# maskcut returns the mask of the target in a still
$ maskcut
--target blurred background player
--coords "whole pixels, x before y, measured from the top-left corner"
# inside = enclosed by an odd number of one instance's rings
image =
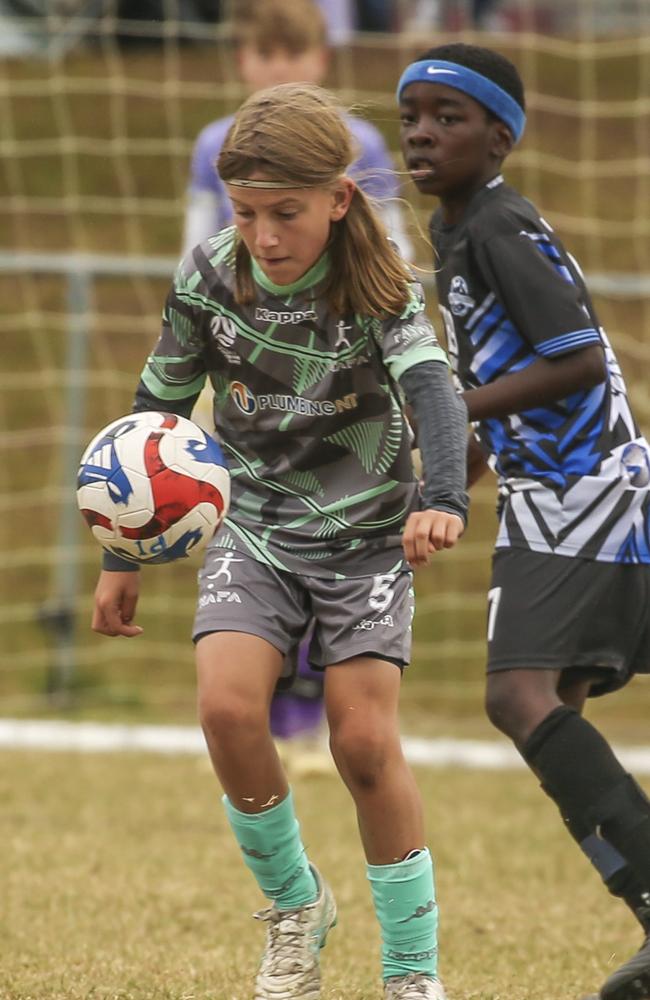
[[[640,951],[609,977],[599,991],[600,1000],[639,1000],[650,997],[650,802],[601,734],[581,714],[587,698],[622,688],[634,674],[650,671],[650,450],[632,415],[619,365],[595,313],[580,268],[533,205],[503,181],[500,166],[524,132],[524,87],[515,67],[494,50],[457,43],[432,48],[406,69],[398,85],[403,157],[419,191],[440,199],[431,223],[439,304],[444,318],[449,352],[475,432],[469,447],[469,480],[474,482],[490,464],[499,477],[499,526],[488,598],[487,714],[495,726],[510,737],[612,894],[625,900],[641,925],[645,939]]]
[[[326,19],[316,0],[256,0],[236,7],[232,18],[237,66],[241,79],[251,92],[281,83],[298,82],[321,83],[327,74],[330,56]],[[204,239],[232,223],[232,211],[225,188],[216,171],[215,162],[234,116],[230,115],[208,124],[197,137],[193,153],[185,219],[183,246],[185,254]],[[377,208],[390,235],[406,259],[412,258],[412,244],[406,232],[402,210],[397,202],[399,187],[392,158],[382,135],[374,125],[358,117],[348,116],[347,122],[361,153],[351,168],[351,174],[367,194],[377,200]]]
[[[234,5],[233,24],[237,65],[241,79],[251,92],[276,84],[295,82],[321,83],[327,73],[330,56],[327,25],[323,11],[313,0],[254,0]],[[234,116],[230,115],[207,125],[198,136],[193,153],[184,229],[184,253],[232,222],[232,208],[224,185],[217,173],[215,163]],[[361,152],[350,171],[365,192],[377,200],[377,207],[389,233],[405,257],[410,258],[412,250],[405,228],[401,209],[396,200],[399,190],[393,161],[381,133],[370,122],[348,115],[346,120]],[[286,738],[303,735],[312,739],[318,736],[323,719],[322,678],[308,666],[305,641],[299,648],[296,678],[290,691],[278,693],[272,705],[272,730],[277,737]],[[211,395],[208,389],[200,399],[194,417],[211,431]],[[319,769],[319,756],[313,753],[294,765]],[[321,764],[329,767],[329,758]]]

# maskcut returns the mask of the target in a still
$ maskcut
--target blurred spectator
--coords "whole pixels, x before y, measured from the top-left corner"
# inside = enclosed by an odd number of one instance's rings
[[[180,22],[186,21],[215,22],[221,18],[221,5],[220,0],[175,0],[175,4],[169,4],[168,0],[118,0],[117,7],[117,19],[160,22],[168,18]]]
[[[330,53],[327,42],[327,26],[322,12],[313,0],[259,0],[237,5],[233,21],[237,64],[241,78],[251,91],[279,83],[297,81],[320,83],[326,75]],[[214,165],[232,118],[228,116],[206,126],[197,138],[193,154],[185,220],[184,252],[231,222],[232,212],[226,190],[217,173]],[[411,243],[406,233],[401,209],[395,201],[399,189],[392,159],[382,135],[370,122],[349,116],[348,123],[358,143],[361,154],[350,170],[365,191],[377,199],[388,231],[407,258],[412,254]]]
[[[350,41],[356,28],[356,5],[354,0],[317,0],[318,5],[321,9],[326,21],[329,41],[334,46],[342,45]]]
[[[485,29],[502,28],[506,27],[506,21],[498,14],[503,0],[404,0],[400,5],[401,16],[399,27],[410,32],[434,29],[448,31],[462,30],[466,28]]]
[[[390,32],[396,29],[397,19],[396,0],[356,0],[357,15],[356,22],[358,30],[366,32]]]
[[[201,40],[205,30],[204,25],[217,23],[223,15],[221,0],[177,0],[170,4],[168,0],[118,0],[116,12],[120,27],[116,38],[123,44],[159,43],[164,35],[165,21],[173,21],[176,25],[178,42]],[[137,28],[129,29],[129,21],[137,23]],[[146,30],[147,25],[151,25],[151,31]]]
[[[484,29],[492,27],[492,20],[501,0],[472,0],[471,5],[471,11],[472,23],[475,28]]]

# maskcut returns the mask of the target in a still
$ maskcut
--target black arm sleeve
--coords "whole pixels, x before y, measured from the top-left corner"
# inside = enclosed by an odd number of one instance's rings
[[[424,509],[440,510],[459,515],[466,523],[469,503],[466,485],[467,411],[463,400],[455,393],[445,363],[434,361],[426,361],[407,369],[399,380],[416,418],[418,430],[418,445],[422,458],[424,480],[422,497]]]

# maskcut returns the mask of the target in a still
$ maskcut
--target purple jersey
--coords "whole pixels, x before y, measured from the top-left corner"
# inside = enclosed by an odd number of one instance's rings
[[[201,233],[196,233],[191,241],[193,245],[217,232],[232,221],[232,210],[225,186],[218,174],[215,164],[234,116],[228,116],[205,126],[196,140],[192,160],[189,190],[191,194],[208,193],[212,195],[212,211],[206,213],[205,230]],[[399,194],[399,185],[390,153],[380,132],[371,123],[356,117],[346,116],[346,121],[361,151],[361,155],[351,166],[350,173],[367,194],[379,200],[394,198]]]

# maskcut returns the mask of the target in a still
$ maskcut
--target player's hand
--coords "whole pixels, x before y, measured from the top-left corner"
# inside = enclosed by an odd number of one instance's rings
[[[464,523],[460,516],[447,512],[429,509],[411,513],[407,519],[403,534],[403,547],[406,560],[413,567],[427,565],[433,552],[454,546],[464,531]]]
[[[94,597],[95,603],[91,625],[93,630],[104,635],[133,637],[141,634],[143,630],[140,626],[132,624],[139,595],[140,571],[121,572],[103,570],[100,574]]]

